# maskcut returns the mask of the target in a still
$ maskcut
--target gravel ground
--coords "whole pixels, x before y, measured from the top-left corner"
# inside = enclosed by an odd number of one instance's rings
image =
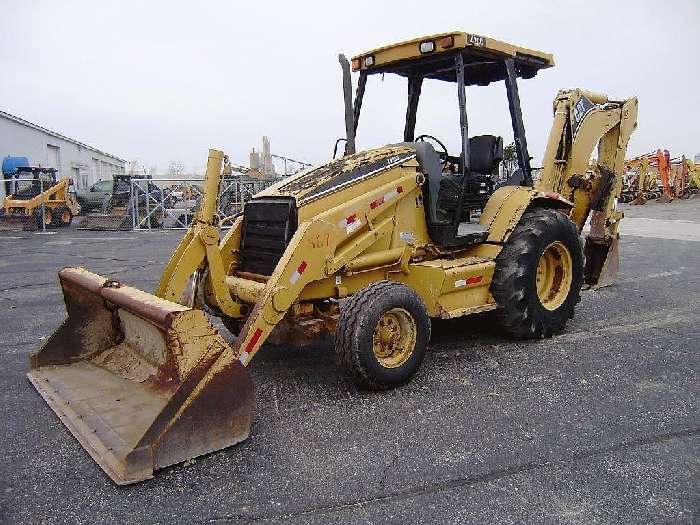
[[[251,438],[242,444],[159,472],[155,479],[133,486],[117,487],[100,471],[25,379],[29,356],[66,316],[55,270],[65,265],[81,265],[151,291],[167,258],[182,232],[85,232],[72,229],[51,235],[0,232],[0,307],[3,335],[0,341],[0,434],[5,458],[0,467],[0,522],[9,524],[72,523],[409,523],[697,523],[700,514],[698,488],[700,421],[698,414],[698,343],[700,339],[700,198],[682,202],[628,207],[622,247],[621,273],[615,286],[586,293],[565,333],[550,340],[515,342],[502,336],[489,315],[434,323],[434,334],[424,366],[410,385],[387,393],[360,393],[338,373],[330,346],[301,349],[270,347],[259,353],[251,368],[257,388],[258,403]]]

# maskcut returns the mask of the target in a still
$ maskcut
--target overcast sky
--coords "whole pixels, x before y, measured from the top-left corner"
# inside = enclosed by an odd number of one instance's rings
[[[137,159],[145,166],[157,165],[163,173],[171,160],[182,162],[188,171],[201,171],[210,146],[226,150],[236,162],[247,164],[248,151],[268,134],[274,152],[318,164],[330,157],[335,139],[344,135],[339,51],[349,56],[380,45],[437,32],[465,30],[555,54],[556,66],[519,85],[531,156],[540,159],[551,124],[553,97],[560,88],[581,87],[606,93],[612,98],[640,97],[639,127],[631,140],[630,155],[666,146],[674,155],[700,153],[700,0],[574,1],[539,2],[525,1],[323,1],[249,2],[219,1],[76,1],[0,0],[3,22],[0,37],[0,62],[3,66],[0,88],[0,109],[75,138],[126,159]],[[405,81],[386,77],[369,80],[358,131],[360,148],[400,141],[405,109]],[[425,86],[416,131],[442,137],[454,153],[459,145],[455,86],[430,80]],[[502,83],[468,90],[470,134],[499,134],[512,141],[504,87]]]

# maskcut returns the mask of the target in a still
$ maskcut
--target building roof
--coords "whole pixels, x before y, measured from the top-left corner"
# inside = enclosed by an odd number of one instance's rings
[[[113,159],[122,163],[126,163],[126,160],[79,141],[33,123],[21,118],[0,110],[0,117],[2,117],[20,124],[37,130],[55,137],[72,143],[83,148]]]

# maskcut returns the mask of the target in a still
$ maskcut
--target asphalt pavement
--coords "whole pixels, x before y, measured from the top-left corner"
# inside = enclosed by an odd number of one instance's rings
[[[358,392],[337,370],[331,346],[304,349],[269,347],[260,352],[250,367],[257,389],[257,409],[251,437],[241,444],[159,472],[154,479],[127,487],[116,487],[72,437],[27,381],[28,357],[66,316],[55,272],[62,266],[80,265],[151,291],[182,232],[88,232],[72,229],[51,234],[0,232],[0,437],[3,455],[0,465],[0,522],[8,524],[79,523],[283,523],[306,524],[357,523],[558,523],[575,524],[650,523],[697,523],[700,519],[700,419],[698,415],[700,319],[700,199],[627,208],[621,244],[621,272],[616,285],[585,294],[564,334],[547,340],[513,341],[503,336],[489,315],[434,323],[430,349],[419,375],[405,387],[386,393]]]

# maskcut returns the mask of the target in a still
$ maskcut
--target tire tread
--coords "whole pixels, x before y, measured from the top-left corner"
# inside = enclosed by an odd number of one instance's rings
[[[535,208],[525,212],[519,224],[513,232],[496,260],[496,270],[492,279],[491,292],[499,306],[496,314],[502,327],[512,336],[518,338],[543,338],[550,337],[563,329],[568,319],[573,318],[575,305],[579,302],[582,279],[582,258],[578,241],[578,230],[572,221],[564,214],[556,210],[545,208]],[[556,311],[558,315],[542,315],[533,307],[533,299],[528,292],[531,287],[529,281],[531,277],[528,271],[532,265],[532,247],[538,245],[540,239],[549,235],[554,231],[570,242],[574,241],[579,253],[571,253],[574,273],[570,295]]]

